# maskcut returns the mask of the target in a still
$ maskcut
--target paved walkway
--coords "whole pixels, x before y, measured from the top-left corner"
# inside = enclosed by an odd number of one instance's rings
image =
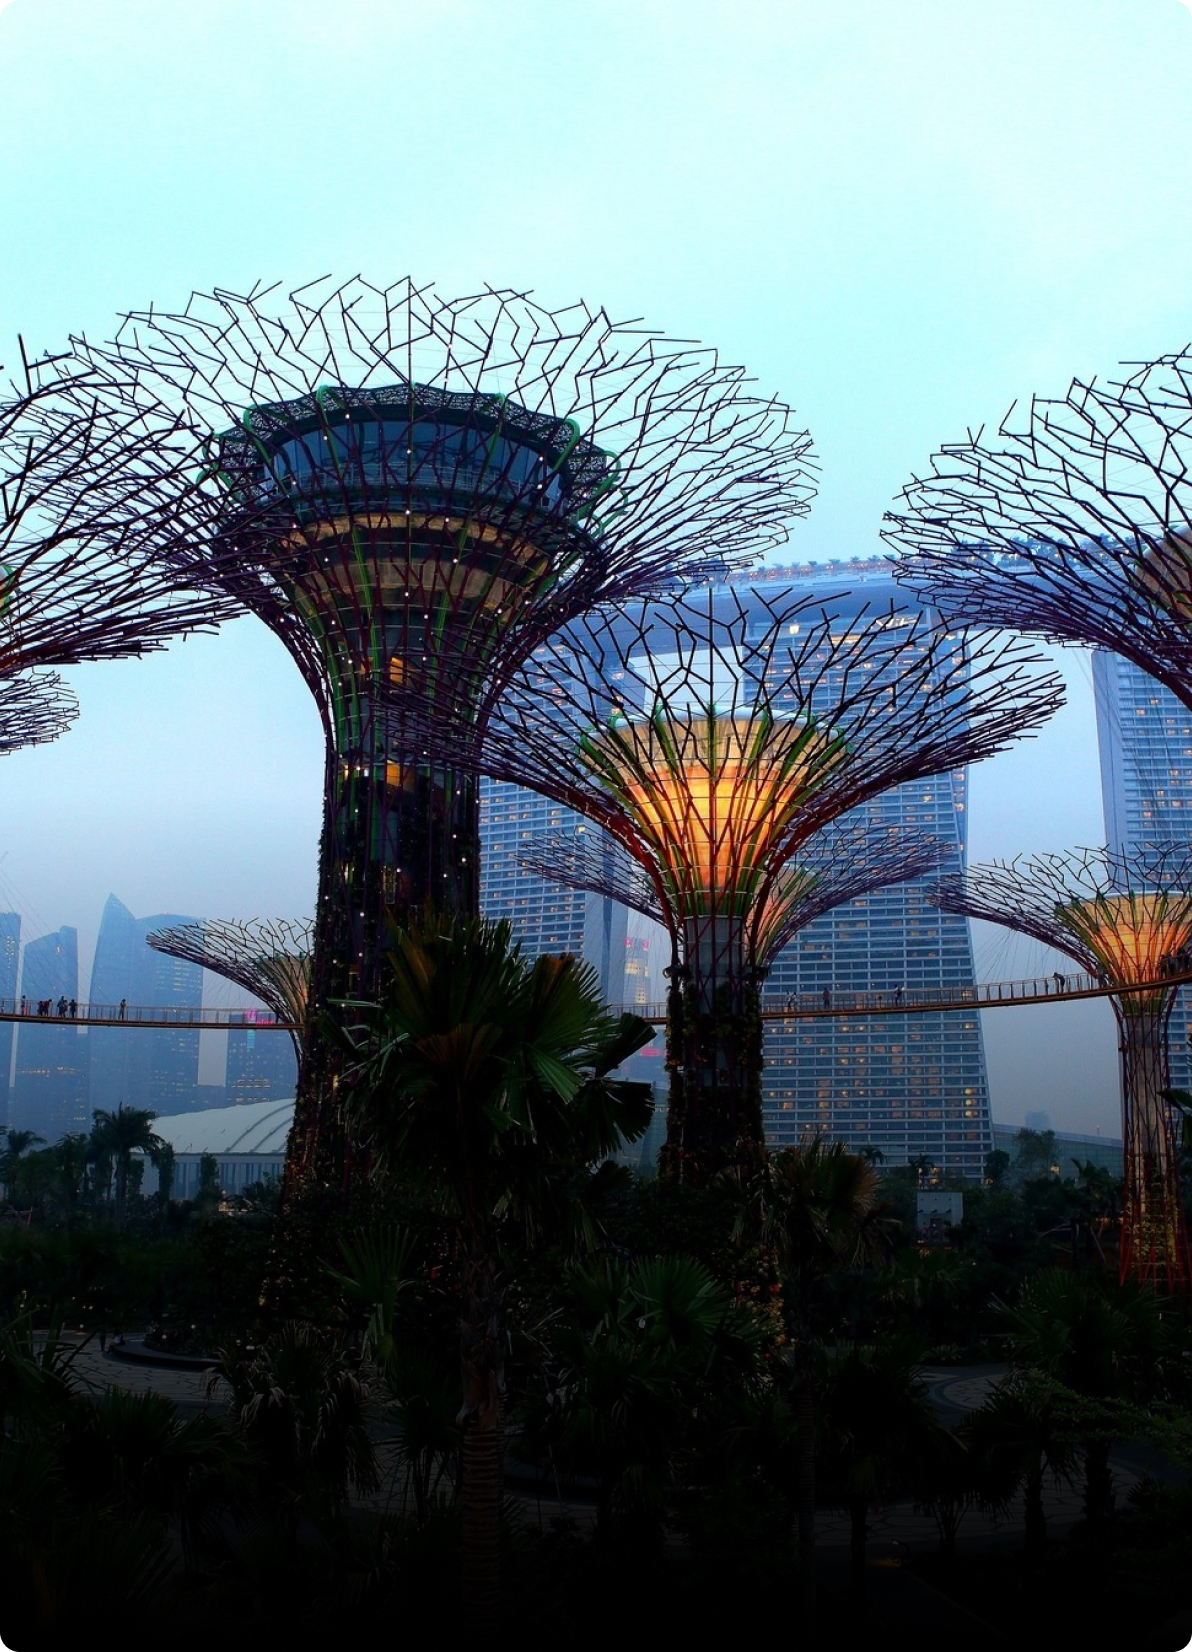
[[[226,1395],[209,1399],[207,1392],[209,1372],[128,1363],[101,1351],[96,1337],[87,1338],[83,1334],[64,1332],[62,1340],[78,1349],[71,1368],[92,1388],[115,1387],[127,1392],[153,1392],[163,1395],[189,1412],[201,1410],[221,1411],[226,1407]]]

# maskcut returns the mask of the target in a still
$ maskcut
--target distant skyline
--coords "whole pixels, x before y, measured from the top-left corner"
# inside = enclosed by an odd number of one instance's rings
[[[1184,128],[1192,17],[1179,0],[1015,0],[996,8],[957,7],[953,0],[605,0],[566,9],[542,0],[443,0],[433,6],[396,0],[200,0],[172,9],[137,0],[15,0],[0,9],[0,197],[9,255],[0,267],[0,362],[13,363],[18,330],[35,353],[79,330],[106,337],[118,310],[150,302],[179,309],[192,287],[298,284],[326,272],[389,281],[408,271],[452,293],[508,283],[556,305],[578,297],[717,348],[799,409],[823,466],[822,493],[779,561],[876,554],[883,510],[939,444],[1001,417],[1011,400],[1184,345],[1192,334],[1192,162]],[[76,925],[85,980],[104,900],[113,891],[135,912],[190,911],[213,917],[302,916],[313,908],[322,757],[318,718],[279,643],[247,618],[140,662],[71,670],[83,715],[62,741],[7,758],[0,798],[0,907],[21,911],[27,939]],[[1087,660],[1064,654],[1071,704],[1039,738],[972,772],[971,851],[974,860],[1104,841]],[[995,1119],[1016,1122],[1033,1107],[1068,1129],[1117,1131],[1113,1018],[1097,1005],[985,1015]],[[977,939],[979,975],[1029,974],[1040,964],[998,933]],[[371,98],[360,63],[387,68]]]

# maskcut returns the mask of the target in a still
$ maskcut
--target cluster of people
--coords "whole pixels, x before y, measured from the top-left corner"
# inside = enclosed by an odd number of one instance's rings
[[[36,1015],[44,1017],[49,1016],[56,1010],[58,1017],[76,1017],[78,1008],[77,999],[68,999],[63,995],[58,998],[56,1006],[52,998],[39,999],[36,1003]],[[20,1014],[25,1015],[30,1014],[28,998],[21,998]]]
[[[1192,973],[1192,948],[1186,945],[1163,955],[1160,961],[1159,972],[1161,976],[1182,976]]]

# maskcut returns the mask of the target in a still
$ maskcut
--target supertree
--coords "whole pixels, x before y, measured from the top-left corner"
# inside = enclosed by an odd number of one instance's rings
[[[424,906],[476,910],[478,857],[476,781],[444,758],[438,732],[448,724],[479,731],[536,645],[592,605],[622,599],[718,558],[732,563],[782,541],[813,493],[808,439],[784,404],[755,395],[741,368],[722,365],[715,354],[579,305],[553,311],[509,290],[446,300],[408,280],[380,289],[358,280],[338,287],[319,282],[282,300],[269,293],[195,295],[183,313],[131,312],[111,345],[73,341],[71,358],[116,433],[136,427],[141,447],[127,466],[98,466],[105,500],[135,476],[151,505],[153,554],[165,565],[261,617],[291,652],[317,703],[327,737],[325,804],[308,1020],[313,1034],[329,1004],[373,995],[390,915]],[[288,1174],[325,1185],[343,1178],[345,1158],[331,1101],[336,1056],[326,1039],[308,1036]]]
[[[885,536],[900,553],[896,574],[957,620],[1036,633],[1055,642],[1098,645],[1126,657],[1192,707],[1192,356],[1180,352],[1143,364],[1126,364],[1129,376],[1104,384],[1074,380],[1064,398],[1033,398],[1023,413],[1012,409],[992,439],[979,432],[942,448],[931,460],[931,470],[904,488]]]
[[[1108,985],[1126,990],[1110,994],[1118,1024],[1125,1161],[1125,1191],[1120,1271],[1185,1294],[1192,1283],[1185,1221],[1180,1196],[1177,1149],[1171,1114],[1163,1095],[1169,1085],[1167,1028],[1177,988],[1164,984],[1164,976],[1185,973],[1192,946],[1192,855],[1184,848],[1149,849],[1131,856],[1100,849],[990,863],[941,878],[932,899],[942,910],[996,923],[1028,935],[1068,955]]]
[[[302,1058],[301,1034],[305,1026],[309,994],[312,930],[311,921],[279,920],[205,920],[155,931],[146,936],[148,946],[165,954],[194,963],[237,984],[265,1003],[279,1021],[293,1023],[292,1039],[297,1057]]]
[[[663,603],[632,605],[616,614],[594,616],[543,646],[492,712],[482,740],[457,725],[439,735],[455,761],[538,792],[596,822],[649,881],[679,953],[668,999],[668,1061],[671,1083],[664,1171],[697,1182],[760,1148],[762,1031],[758,1008],[758,961],[791,892],[803,846],[819,831],[876,795],[904,781],[958,769],[1046,719],[1061,701],[1056,677],[1031,673],[1036,657],[1020,643],[969,639],[919,611],[826,606],[812,597],[774,597],[726,584]]]

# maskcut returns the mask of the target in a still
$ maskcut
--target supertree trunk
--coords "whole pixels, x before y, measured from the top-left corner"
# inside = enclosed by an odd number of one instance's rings
[[[1175,1294],[1184,1294],[1192,1281],[1187,1232],[1180,1190],[1176,1144],[1169,1110],[1162,1094],[1170,1085],[1167,1032],[1174,994],[1138,995],[1145,1001],[1132,1005],[1114,999],[1119,1026],[1125,1163],[1125,1190],[1120,1261],[1121,1277],[1150,1282]]]
[[[358,717],[337,750],[328,751],[313,956],[314,964],[287,1168],[287,1192],[295,1193],[301,1184],[344,1196],[362,1157],[339,1123],[336,1093],[342,1052],[325,1031],[330,1020],[351,1019],[351,1005],[374,1002],[381,988],[392,924],[425,908],[475,917],[479,906],[478,786],[473,776],[442,770],[423,760],[395,763],[391,749],[372,737],[372,718]]]
[[[671,1080],[667,1135],[660,1157],[660,1176],[704,1186],[719,1172],[764,1151],[761,1093],[763,1034],[756,973],[747,966],[744,927],[740,918],[717,916],[691,919],[685,926],[684,965],[674,969],[668,1007],[668,1064]]]

